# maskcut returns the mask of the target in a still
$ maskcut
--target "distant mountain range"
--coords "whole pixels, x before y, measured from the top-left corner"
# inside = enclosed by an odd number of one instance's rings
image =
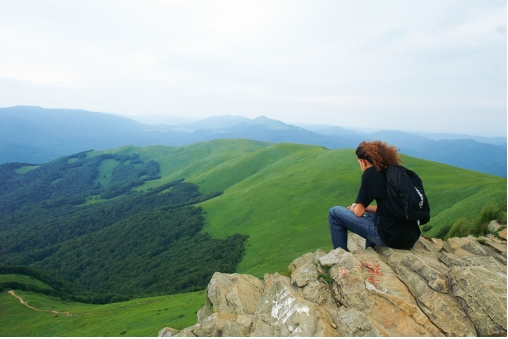
[[[145,146],[154,145],[180,146],[202,141],[221,139],[240,138],[271,142],[286,142],[300,144],[318,145],[333,149],[342,148],[355,148],[363,140],[382,140],[397,146],[402,153],[420,158],[499,176],[506,177],[507,171],[507,153],[506,138],[490,138],[448,134],[415,134],[396,131],[381,131],[370,133],[351,130],[336,126],[320,126],[310,125],[294,126],[262,116],[251,120],[241,116],[215,116],[192,122],[186,122],[170,125],[149,125],[127,118],[115,115],[81,110],[59,109],[48,109],[30,106],[16,106],[0,109],[0,163],[12,162],[45,163],[58,157],[92,149],[108,149],[125,145]]]

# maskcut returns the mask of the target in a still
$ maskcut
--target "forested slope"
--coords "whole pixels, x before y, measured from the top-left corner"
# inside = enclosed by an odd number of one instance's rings
[[[104,302],[137,296],[175,293],[203,289],[214,272],[218,270],[234,272],[242,256],[245,236],[237,234],[222,240],[210,238],[206,233],[200,233],[204,222],[201,208],[191,205],[221,194],[217,191],[203,196],[196,185],[178,179],[144,192],[135,192],[132,188],[161,177],[158,163],[152,161],[142,162],[137,154],[121,155],[107,153],[89,157],[84,152],[70,157],[64,157],[40,166],[13,163],[0,166],[1,187],[0,192],[0,259],[4,273],[21,273],[23,266],[29,265],[31,275],[37,275],[37,270],[48,272],[72,284],[66,287],[66,291],[80,296],[77,300]]]

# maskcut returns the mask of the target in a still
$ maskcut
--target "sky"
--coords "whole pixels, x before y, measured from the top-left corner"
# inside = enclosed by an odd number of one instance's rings
[[[435,0],[416,1],[372,0],[299,1],[295,0],[257,1],[83,0],[64,1],[38,0],[0,0],[0,107],[23,105],[76,109],[136,116],[155,114],[181,116],[193,118],[223,115],[238,115],[254,118],[262,115],[289,123],[323,124],[353,128],[465,134],[487,136],[507,136],[507,1]]]

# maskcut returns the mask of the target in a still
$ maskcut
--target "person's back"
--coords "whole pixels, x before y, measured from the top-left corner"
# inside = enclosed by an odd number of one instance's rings
[[[348,230],[366,238],[366,247],[378,245],[401,249],[411,249],[420,236],[420,230],[416,221],[403,221],[396,218],[388,211],[387,200],[387,182],[386,169],[391,165],[401,165],[397,153],[396,148],[380,141],[373,142],[361,142],[356,151],[358,161],[363,172],[359,192],[355,203],[346,208],[339,206],[333,207],[329,213],[329,221],[330,231],[334,248],[340,247],[347,250],[347,234]],[[376,206],[371,205],[372,201],[376,201]]]

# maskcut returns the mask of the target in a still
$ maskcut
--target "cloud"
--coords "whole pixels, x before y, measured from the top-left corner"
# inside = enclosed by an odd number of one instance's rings
[[[19,0],[3,3],[0,15],[0,77],[13,80],[10,87],[3,83],[11,95],[0,95],[0,106],[33,103],[43,106],[91,109],[97,111],[110,111],[132,115],[164,112],[181,115],[240,114],[251,117],[263,114],[284,121],[299,119],[304,122],[340,123],[341,116],[336,110],[344,109],[376,122],[382,128],[391,127],[379,117],[380,112],[437,112],[458,125],[453,128],[474,129],[475,114],[490,114],[502,119],[506,114],[506,1],[470,2],[446,0],[420,2],[402,1],[378,1],[366,3],[351,0],[310,2],[306,1],[214,1],[118,0],[75,2],[48,1],[36,2]],[[458,119],[453,115],[466,111],[473,115],[472,119]],[[436,127],[429,122],[420,124],[422,128],[431,131]],[[14,86],[14,82],[31,86]]]

